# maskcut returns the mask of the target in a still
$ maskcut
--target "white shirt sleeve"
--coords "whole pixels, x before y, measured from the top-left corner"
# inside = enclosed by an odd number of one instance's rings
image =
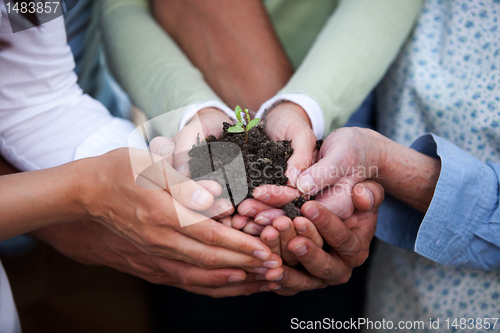
[[[183,115],[179,124],[179,131],[191,120],[194,115],[198,113],[201,109],[210,107],[219,109],[222,111],[232,119],[236,122],[236,118],[233,110],[232,110],[222,102],[215,100],[202,103],[198,103],[191,105],[184,111]]]
[[[281,101],[287,101],[292,102],[302,107],[307,114],[311,122],[312,127],[313,131],[318,139],[322,139],[324,135],[325,131],[325,127],[323,114],[320,106],[318,102],[314,99],[307,95],[299,93],[289,93],[285,94],[280,94],[276,95],[261,105],[255,117],[262,119],[264,112],[274,104]]]
[[[113,118],[102,104],[85,95],[76,83],[77,78],[73,70],[75,66],[73,56],[67,43],[63,18],[60,17],[40,26],[16,33],[12,32],[4,4],[0,2],[2,17],[0,25],[0,39],[11,45],[0,51],[0,153],[17,168],[24,171],[47,168],[69,162],[78,157],[94,156],[97,152],[102,153],[118,147],[126,147],[128,143],[127,137],[134,129],[131,123]],[[103,142],[103,137],[95,134],[107,132],[107,142]],[[80,146],[79,156],[75,154]]]

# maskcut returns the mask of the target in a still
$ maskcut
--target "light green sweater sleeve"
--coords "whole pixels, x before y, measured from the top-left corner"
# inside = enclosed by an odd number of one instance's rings
[[[185,108],[181,108],[196,103],[200,103],[214,100],[221,101],[204,80],[200,71],[194,67],[177,45],[151,15],[148,0],[102,0],[101,21],[106,51],[112,72],[117,80],[129,95],[133,103],[143,111],[151,118],[169,112],[169,117],[162,117],[162,127],[157,129],[161,134],[170,137],[176,133]]]
[[[401,47],[406,40],[421,9],[422,0],[342,0],[328,21],[306,57],[292,78],[278,94],[293,93],[303,93],[315,99],[319,104],[323,112],[326,135],[345,124],[350,116],[361,104],[368,94],[381,79],[397,55]]]

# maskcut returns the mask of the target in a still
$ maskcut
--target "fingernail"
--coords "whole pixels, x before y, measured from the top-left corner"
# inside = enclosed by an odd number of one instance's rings
[[[241,282],[245,280],[243,277],[239,276],[230,276],[228,280],[230,283],[234,283]]]
[[[315,206],[317,205],[312,205],[308,207],[307,207],[304,212],[304,215],[311,220],[315,220],[319,215],[319,209]]]
[[[254,256],[259,259],[265,261],[269,258],[270,255],[266,252],[257,250],[253,252],[253,256]]]
[[[255,209],[251,208],[252,209],[249,209],[241,215],[247,216],[251,216],[250,217],[255,215],[256,213]]]
[[[259,190],[255,190],[253,194],[254,198],[262,202],[266,202],[270,200],[270,195],[266,193],[260,193],[260,191]]]
[[[260,281],[265,280],[266,280],[264,275],[256,275],[256,280]]]
[[[259,274],[265,274],[268,270],[268,268],[261,267],[258,267],[254,268],[254,271]]]
[[[263,285],[258,289],[262,292],[266,292],[270,291],[270,290],[267,285]]]
[[[294,187],[295,185],[296,187],[297,180],[300,175],[300,170],[294,167],[287,169],[286,175]]]
[[[186,178],[189,174],[189,168],[188,164],[184,164],[180,166],[179,166],[177,170],[177,172],[178,172],[184,176],[186,176]]]
[[[267,225],[271,224],[271,220],[269,218],[262,216],[260,216],[254,220],[257,223],[261,225]]]
[[[162,158],[166,158],[170,155],[174,155],[173,154],[172,150],[175,148],[175,144],[173,143],[165,143],[160,149],[160,156],[164,157]]]
[[[306,225],[302,224],[297,224],[299,225],[295,225],[296,230],[300,233],[304,233],[308,230],[307,229]]]
[[[277,240],[279,236],[279,234],[274,237],[266,237],[266,238],[268,242],[272,242]]]
[[[224,202],[225,203],[221,203],[219,207],[216,210],[216,215],[220,215],[231,210],[232,209],[232,205],[228,203]]]
[[[285,226],[280,229],[279,228],[277,229],[281,232],[279,233],[285,233],[289,231],[290,229],[290,225],[287,223]]]
[[[209,203],[209,201],[213,198],[211,194],[204,190],[198,189],[193,194],[192,198],[192,202],[199,206],[203,206]]]
[[[267,268],[279,268],[280,266],[278,262],[276,261],[267,261],[263,263],[263,266]]]
[[[279,285],[274,288],[272,289],[276,291],[277,290],[281,289],[282,287],[283,286]]]
[[[365,187],[364,190],[365,190],[365,194],[366,198],[371,202],[370,208],[371,207],[374,205],[374,197],[371,191]]]
[[[213,188],[215,187],[208,187],[204,189],[208,190],[207,191],[211,193],[214,197],[218,196],[219,193],[218,193],[217,189]]]
[[[307,174],[307,175],[299,177],[297,181],[297,188],[303,193],[314,194],[318,191],[316,191],[316,186],[313,178],[311,175]]]
[[[300,245],[296,247],[292,250],[293,253],[298,256],[302,256],[306,254],[307,252],[307,247],[303,244]]]
[[[281,281],[283,278],[283,274],[280,275],[271,281],[276,281],[274,282]]]

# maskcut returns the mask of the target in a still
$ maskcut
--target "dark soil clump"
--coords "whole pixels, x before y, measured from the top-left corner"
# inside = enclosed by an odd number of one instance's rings
[[[287,168],[287,162],[293,152],[289,141],[271,141],[261,125],[251,128],[248,132],[238,133],[231,133],[227,131],[231,124],[223,122],[223,136],[219,140],[210,134],[203,143],[198,142],[189,152],[190,159],[189,161],[192,178],[197,180],[206,179],[219,182],[223,189],[222,197],[229,198],[235,207],[246,198],[252,198],[252,193],[255,188],[261,185],[268,184],[286,186],[288,179],[284,174]],[[306,201],[302,196],[282,207],[291,219],[298,215],[296,207],[300,208]]]

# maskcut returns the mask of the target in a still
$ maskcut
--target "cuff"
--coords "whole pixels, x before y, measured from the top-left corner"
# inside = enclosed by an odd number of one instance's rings
[[[183,115],[179,124],[179,131],[191,120],[194,115],[198,113],[201,109],[210,107],[219,109],[222,111],[232,119],[236,122],[236,118],[233,110],[232,110],[222,102],[215,100],[202,103],[197,103],[190,106],[185,110]]]
[[[113,120],[102,126],[95,132],[83,141],[77,148],[75,152],[74,160],[101,155],[118,148],[128,147],[148,150],[145,141],[139,136],[131,138],[131,135],[134,135],[135,131],[134,125],[129,121],[119,118],[114,118]]]
[[[264,112],[268,109],[274,104],[281,101],[287,101],[292,102],[302,107],[307,114],[311,122],[312,127],[313,131],[316,136],[318,140],[323,138],[325,131],[324,120],[322,111],[320,106],[318,102],[314,99],[307,95],[299,93],[289,93],[285,94],[279,94],[270,99],[261,105],[255,117],[262,119]]]
[[[498,199],[498,180],[494,171],[489,165],[483,162],[449,142],[433,134],[428,134],[419,138],[412,144],[412,148],[425,154],[441,158],[441,170],[433,198],[419,229],[415,244],[415,251],[421,255],[441,264],[451,264],[456,257],[464,254],[475,235],[476,230],[490,217]]]

